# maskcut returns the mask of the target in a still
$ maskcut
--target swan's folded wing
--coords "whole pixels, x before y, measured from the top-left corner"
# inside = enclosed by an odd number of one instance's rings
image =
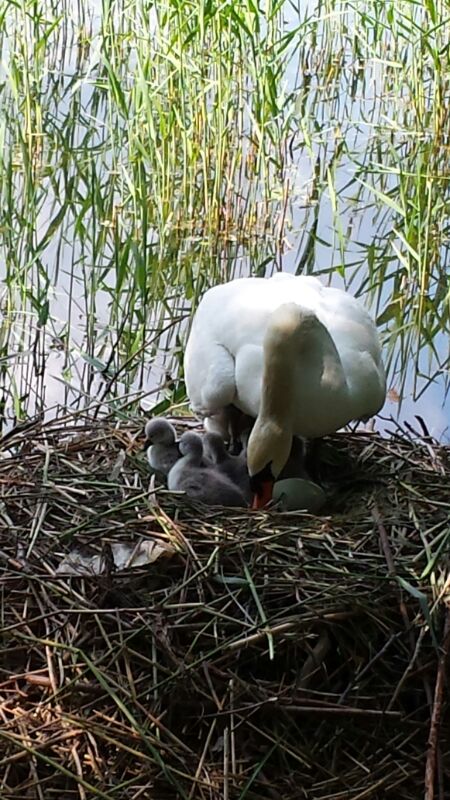
[[[204,416],[211,415],[233,402],[236,393],[235,378],[235,365],[234,358],[223,345],[200,336],[200,332],[193,330],[189,339],[185,354],[184,366],[186,387],[192,408],[195,412]]]

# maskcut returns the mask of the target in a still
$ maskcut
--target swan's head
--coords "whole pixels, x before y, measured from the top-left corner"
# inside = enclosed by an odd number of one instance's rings
[[[249,437],[247,449],[247,465],[250,478],[250,485],[254,495],[253,508],[260,508],[267,504],[272,497],[273,484],[278,477],[289,458],[292,442],[292,436],[290,432],[282,428],[273,422],[260,423],[257,421]]]
[[[154,444],[159,444],[170,445],[175,443],[176,437],[176,433],[174,428],[168,421],[163,418],[155,418],[148,422],[145,427],[145,435],[146,439],[144,443],[144,450]]]
[[[211,460],[214,464],[218,464],[225,460],[227,456],[227,453],[223,439],[218,433],[209,432],[205,434],[203,441],[203,449],[205,456]]]
[[[179,450],[182,456],[189,456],[199,464],[203,456],[203,447],[202,438],[197,434],[195,432],[187,431],[181,437],[179,441]]]

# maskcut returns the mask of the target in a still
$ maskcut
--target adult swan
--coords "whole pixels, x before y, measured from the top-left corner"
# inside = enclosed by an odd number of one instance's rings
[[[205,418],[222,415],[230,405],[257,419],[248,441],[247,460],[252,486],[256,494],[255,506],[262,505],[271,495],[271,487],[289,457],[293,435],[314,438],[336,431],[350,421],[370,418],[382,408],[386,392],[385,376],[376,325],[357,299],[342,290],[324,286],[314,277],[278,273],[270,278],[242,278],[214,287],[205,293],[195,314],[185,354],[184,366],[187,391],[193,411]]]

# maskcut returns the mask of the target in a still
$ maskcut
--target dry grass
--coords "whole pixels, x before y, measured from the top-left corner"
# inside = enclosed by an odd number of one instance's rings
[[[450,750],[445,679],[446,612],[449,602],[449,451],[426,439],[414,440],[404,431],[386,441],[373,434],[342,434],[329,438],[325,460],[331,500],[324,516],[203,509],[190,506],[160,489],[149,492],[149,469],[136,441],[137,425],[76,418],[17,431],[2,441],[0,528],[2,619],[0,674],[0,793],[3,800],[30,798],[153,798],[250,799],[279,798],[349,799],[446,797],[444,786],[450,779]],[[138,543],[143,537],[165,543],[165,552],[151,565],[116,571],[111,556],[113,543],[125,539]],[[55,573],[63,556],[75,547],[101,551],[105,568],[100,576],[69,577]]]

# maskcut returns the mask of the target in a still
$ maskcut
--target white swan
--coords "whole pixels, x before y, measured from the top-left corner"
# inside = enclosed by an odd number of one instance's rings
[[[184,367],[186,386],[192,408],[199,415],[208,418],[221,415],[230,404],[256,419],[248,444],[248,469],[259,498],[255,505],[261,505],[270,497],[271,487],[288,459],[293,435],[315,438],[335,431],[352,420],[366,419],[378,412],[384,403],[386,391],[385,375],[376,325],[357,299],[342,290],[324,286],[314,277],[278,273],[271,278],[242,278],[214,287],[205,293],[195,314],[185,353]]]

